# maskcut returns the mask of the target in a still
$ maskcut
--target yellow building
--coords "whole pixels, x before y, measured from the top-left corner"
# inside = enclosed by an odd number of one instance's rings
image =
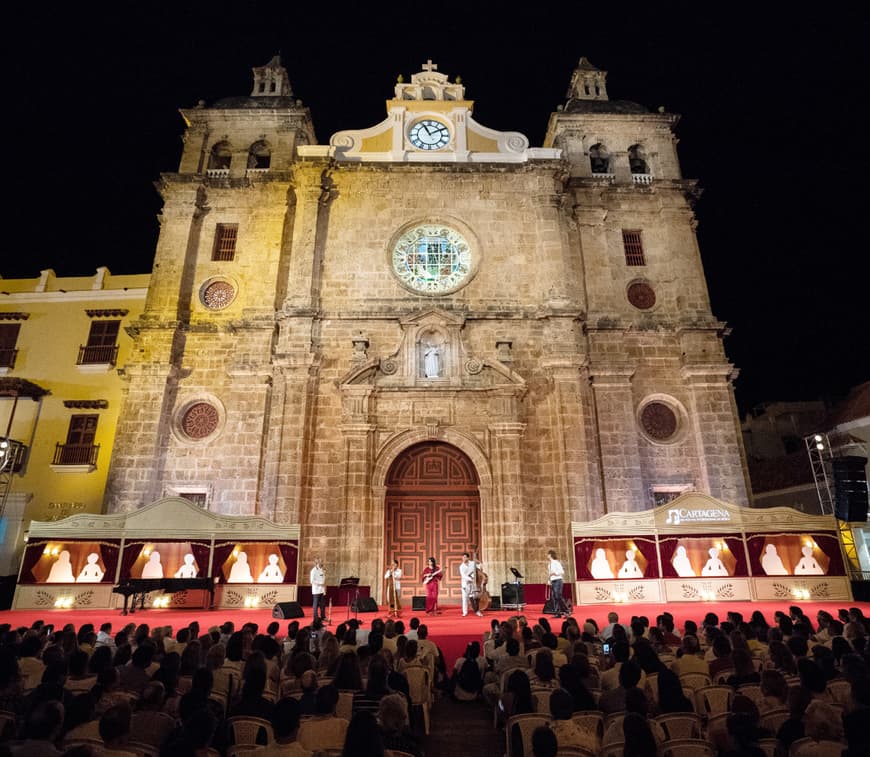
[[[126,327],[142,313],[150,274],[114,276],[103,266],[92,277],[57,277],[50,268],[34,279],[0,279],[0,443],[6,442],[0,485],[0,501],[4,505],[0,534],[0,576],[17,572],[23,528],[32,520],[55,520],[73,513],[101,511],[123,387],[122,370],[133,344]]]

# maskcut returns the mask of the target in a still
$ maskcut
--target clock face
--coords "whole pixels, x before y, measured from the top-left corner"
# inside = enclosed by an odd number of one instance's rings
[[[398,239],[392,251],[393,271],[403,285],[418,293],[433,295],[447,294],[460,288],[470,279],[473,267],[471,248],[465,238],[455,230],[447,226],[427,224],[411,228]]]
[[[409,141],[417,148],[423,150],[438,150],[446,146],[450,140],[450,133],[448,127],[443,123],[437,120],[431,119],[423,119],[415,123],[411,128],[409,132]]]

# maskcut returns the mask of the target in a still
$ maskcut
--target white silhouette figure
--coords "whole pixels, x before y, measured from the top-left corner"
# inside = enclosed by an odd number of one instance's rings
[[[146,579],[163,578],[163,567],[160,558],[159,552],[155,551],[150,553],[148,562],[145,565],[142,570],[141,578]]]
[[[441,376],[440,351],[438,346],[431,343],[427,343],[424,353],[424,376],[427,378],[436,378]]]
[[[189,553],[184,555],[184,563],[173,576],[176,578],[195,578],[198,572],[194,563],[194,555]]]
[[[765,548],[765,553],[762,558],[761,563],[765,574],[770,576],[775,575],[788,575],[788,572],[783,563],[781,558],[778,554],[775,544],[767,544]]]
[[[97,563],[99,558],[97,553],[90,553],[87,557],[87,564],[84,566],[77,579],[77,583],[97,583],[101,581],[104,575],[104,572]]]
[[[258,581],[260,583],[283,583],[283,575],[278,565],[278,557],[275,553],[268,556],[269,565],[266,566],[260,575]]]
[[[636,554],[634,550],[628,550],[626,553],[626,561],[620,569],[618,573],[618,578],[643,578],[643,573],[636,561]]]
[[[802,549],[803,556],[795,567],[794,575],[823,575],[824,571],[813,556],[813,547],[810,545],[805,545]]]
[[[702,576],[728,576],[729,574],[725,566],[719,558],[719,550],[715,547],[713,547],[708,550],[709,559],[702,569]]]
[[[232,566],[228,580],[228,583],[252,583],[254,580],[251,571],[246,552],[240,551],[237,556],[236,560]]]
[[[601,548],[596,550],[596,555],[591,564],[590,571],[594,579],[610,579],[614,578],[611,566],[607,560],[605,550]]]
[[[679,577],[697,577],[688,556],[687,551],[685,546],[681,545],[676,548],[676,553],[672,561],[673,567]]]
[[[58,559],[52,566],[46,583],[71,583],[75,582],[70,561],[70,553],[66,550],[62,550],[59,554]]]

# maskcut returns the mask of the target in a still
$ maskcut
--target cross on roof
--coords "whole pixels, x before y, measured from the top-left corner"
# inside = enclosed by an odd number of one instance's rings
[[[437,64],[434,64],[431,59],[428,59],[426,63],[421,66],[424,71],[431,72],[437,70]]]

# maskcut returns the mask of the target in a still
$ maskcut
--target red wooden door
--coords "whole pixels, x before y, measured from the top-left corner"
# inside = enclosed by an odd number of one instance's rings
[[[425,593],[420,577],[429,556],[433,556],[443,572],[439,601],[443,604],[461,601],[458,567],[463,553],[480,542],[480,515],[479,480],[473,464],[465,454],[453,446],[439,442],[425,442],[408,448],[394,462],[387,476],[387,489],[385,507],[385,565],[394,558],[398,560],[404,576],[402,594],[405,599]]]

